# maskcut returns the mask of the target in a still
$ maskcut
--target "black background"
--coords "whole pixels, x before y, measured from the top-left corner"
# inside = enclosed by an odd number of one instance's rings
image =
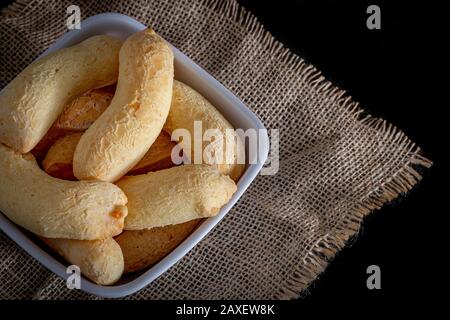
[[[424,154],[434,162],[434,167],[423,172],[425,178],[407,196],[403,196],[366,218],[359,234],[351,240],[348,247],[340,252],[327,269],[313,284],[303,298],[303,302],[343,301],[372,303],[381,302],[407,303],[437,298],[449,299],[450,270],[448,217],[449,209],[441,204],[450,196],[449,187],[444,182],[449,180],[447,149],[448,132],[444,130],[449,121],[444,121],[445,104],[435,102],[437,87],[431,88],[430,83],[438,81],[427,73],[434,63],[429,44],[432,36],[436,36],[430,24],[430,13],[426,4],[403,1],[281,0],[274,1],[238,0],[241,4],[257,16],[269,31],[289,48],[322,71],[325,76],[340,87],[347,90],[370,114],[386,119],[400,128],[423,149]],[[381,267],[381,290],[368,290],[366,286],[366,268],[373,263]],[[381,10],[381,30],[369,30],[366,26],[367,17],[366,8],[372,4],[378,5]]]
[[[430,298],[442,298],[449,300],[450,266],[448,232],[448,208],[441,205],[450,195],[449,188],[444,182],[449,180],[447,151],[445,106],[432,100],[438,88],[428,89],[436,80],[426,74],[432,63],[428,56],[430,35],[428,7],[409,1],[289,0],[259,1],[255,0],[238,0],[242,5],[253,13],[278,40],[321,70],[326,77],[342,88],[347,90],[371,114],[385,119],[402,129],[410,138],[421,146],[425,155],[433,160],[435,164],[430,170],[424,170],[424,180],[408,194],[366,218],[358,236],[351,240],[348,247],[341,251],[326,270],[297,303],[304,304],[345,300],[350,308],[358,303],[365,302],[377,307],[377,303],[424,300]],[[366,286],[366,267],[373,264],[379,265],[381,269],[381,290],[368,290]],[[377,4],[381,9],[381,30],[368,30],[366,26],[367,6]]]

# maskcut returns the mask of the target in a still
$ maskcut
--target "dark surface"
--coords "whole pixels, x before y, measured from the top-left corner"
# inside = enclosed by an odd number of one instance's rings
[[[428,83],[432,80],[424,73],[430,64],[426,56],[429,33],[424,5],[415,4],[409,1],[392,1],[292,0],[264,2],[256,0],[238,0],[242,5],[255,14],[270,32],[288,47],[321,70],[326,77],[347,91],[371,114],[385,119],[397,126],[422,148],[425,155],[434,161],[434,166],[429,170],[424,171],[424,180],[408,194],[366,218],[359,235],[352,240],[349,247],[341,251],[318,280],[314,283],[302,301],[319,302],[326,300],[337,300],[375,302],[395,302],[427,299],[437,297],[449,299],[450,258],[448,252],[448,208],[441,206],[442,200],[450,196],[449,187],[443,182],[449,179],[449,173],[443,156],[448,142],[444,142],[442,117],[443,105],[433,103],[431,98],[436,91],[428,91]],[[366,267],[372,264],[380,265],[381,271],[381,290],[368,290],[366,286]],[[366,27],[367,7],[372,4],[380,5],[381,12],[381,30],[370,30]]]
[[[359,234],[346,249],[342,250],[299,302],[315,303],[325,306],[324,302],[345,300],[341,306],[350,311],[362,301],[373,306],[372,310],[383,306],[378,302],[406,303],[406,308],[414,308],[413,302],[438,297],[448,300],[449,294],[450,262],[448,234],[448,208],[441,204],[450,197],[449,187],[443,182],[449,179],[448,158],[444,159],[448,142],[442,140],[449,135],[443,131],[446,124],[442,104],[433,103],[431,98],[435,92],[428,90],[428,84],[436,80],[424,74],[431,62],[426,57],[429,33],[424,5],[414,4],[410,1],[286,0],[265,1],[257,0],[238,0],[241,4],[255,14],[271,33],[293,51],[321,70],[326,77],[342,88],[347,90],[372,115],[382,117],[400,128],[423,149],[425,155],[436,162],[432,169],[424,171],[424,180],[406,196],[399,199],[366,218]],[[366,25],[366,7],[372,3],[381,7],[381,30],[367,30]],[[380,265],[381,271],[381,290],[367,290],[366,285],[366,267],[372,264]]]

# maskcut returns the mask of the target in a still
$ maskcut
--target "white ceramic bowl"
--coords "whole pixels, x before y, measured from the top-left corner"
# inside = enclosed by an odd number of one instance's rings
[[[267,158],[269,144],[267,134],[259,135],[259,157],[256,164],[250,164],[237,184],[237,191],[229,203],[225,205],[217,216],[205,220],[192,234],[167,256],[158,263],[143,273],[130,277],[126,277],[117,284],[112,286],[100,286],[85,278],[81,278],[81,290],[101,297],[116,298],[131,294],[145,287],[173,265],[200,241],[204,238],[235,204],[258,174]],[[173,47],[175,62],[175,77],[193,87],[208,99],[230,122],[234,127],[246,130],[250,128],[264,129],[263,125],[256,115],[249,110],[244,104],[227,89],[210,75],[177,49]],[[95,35],[106,34],[124,39],[130,35],[145,28],[143,24],[127,16],[113,13],[106,13],[91,17],[81,22],[81,29],[71,31],[65,34],[46,51],[40,57],[61,48],[73,45],[85,39]],[[0,228],[23,249],[54,273],[65,279],[69,276],[66,272],[67,263],[53,254],[38,241],[18,227],[2,214],[0,214]]]

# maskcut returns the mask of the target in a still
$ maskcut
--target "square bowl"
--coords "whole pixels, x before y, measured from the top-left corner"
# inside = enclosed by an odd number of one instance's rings
[[[244,173],[237,184],[237,190],[233,197],[220,211],[218,215],[205,220],[179,245],[170,253],[157,263],[147,270],[133,276],[127,276],[116,285],[108,286],[98,285],[86,278],[81,277],[81,290],[99,296],[109,298],[116,298],[129,295],[145,287],[167,270],[186,254],[213,229],[239,199],[262,168],[267,158],[269,147],[268,137],[264,126],[257,116],[252,112],[235,96],[214,78],[177,49],[172,46],[175,64],[175,78],[191,86],[209,100],[225,117],[235,128],[260,130],[258,137],[258,154],[247,160],[248,164]],[[38,58],[65,47],[71,46],[92,36],[106,34],[124,40],[130,35],[146,28],[146,26],[125,15],[113,13],[103,13],[89,18],[81,22],[81,29],[68,32],[61,37]],[[52,254],[47,248],[34,237],[10,221],[7,217],[0,213],[0,227],[8,236],[33,257],[50,270],[65,280],[70,274],[66,273],[68,263]]]

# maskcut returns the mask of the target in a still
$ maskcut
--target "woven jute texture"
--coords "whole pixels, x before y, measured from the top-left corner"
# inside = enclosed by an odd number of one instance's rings
[[[124,13],[153,28],[205,69],[232,91],[257,114],[268,128],[280,130],[280,168],[278,174],[258,177],[237,204],[214,230],[179,262],[146,288],[127,298],[134,299],[285,299],[298,297],[325,268],[330,260],[358,230],[365,215],[412,188],[422,178],[417,170],[431,163],[420,154],[420,149],[395,127],[368,115],[342,90],[332,85],[313,67],[285,48],[270,35],[253,16],[233,1],[164,1],[160,0],[122,1],[78,1],[83,18],[104,12]],[[4,10],[0,19],[0,84],[3,88],[9,81],[66,31],[66,9],[73,1],[22,1]],[[0,297],[12,299],[92,299],[96,298],[78,290],[68,290],[64,282],[33,259],[0,232]]]

